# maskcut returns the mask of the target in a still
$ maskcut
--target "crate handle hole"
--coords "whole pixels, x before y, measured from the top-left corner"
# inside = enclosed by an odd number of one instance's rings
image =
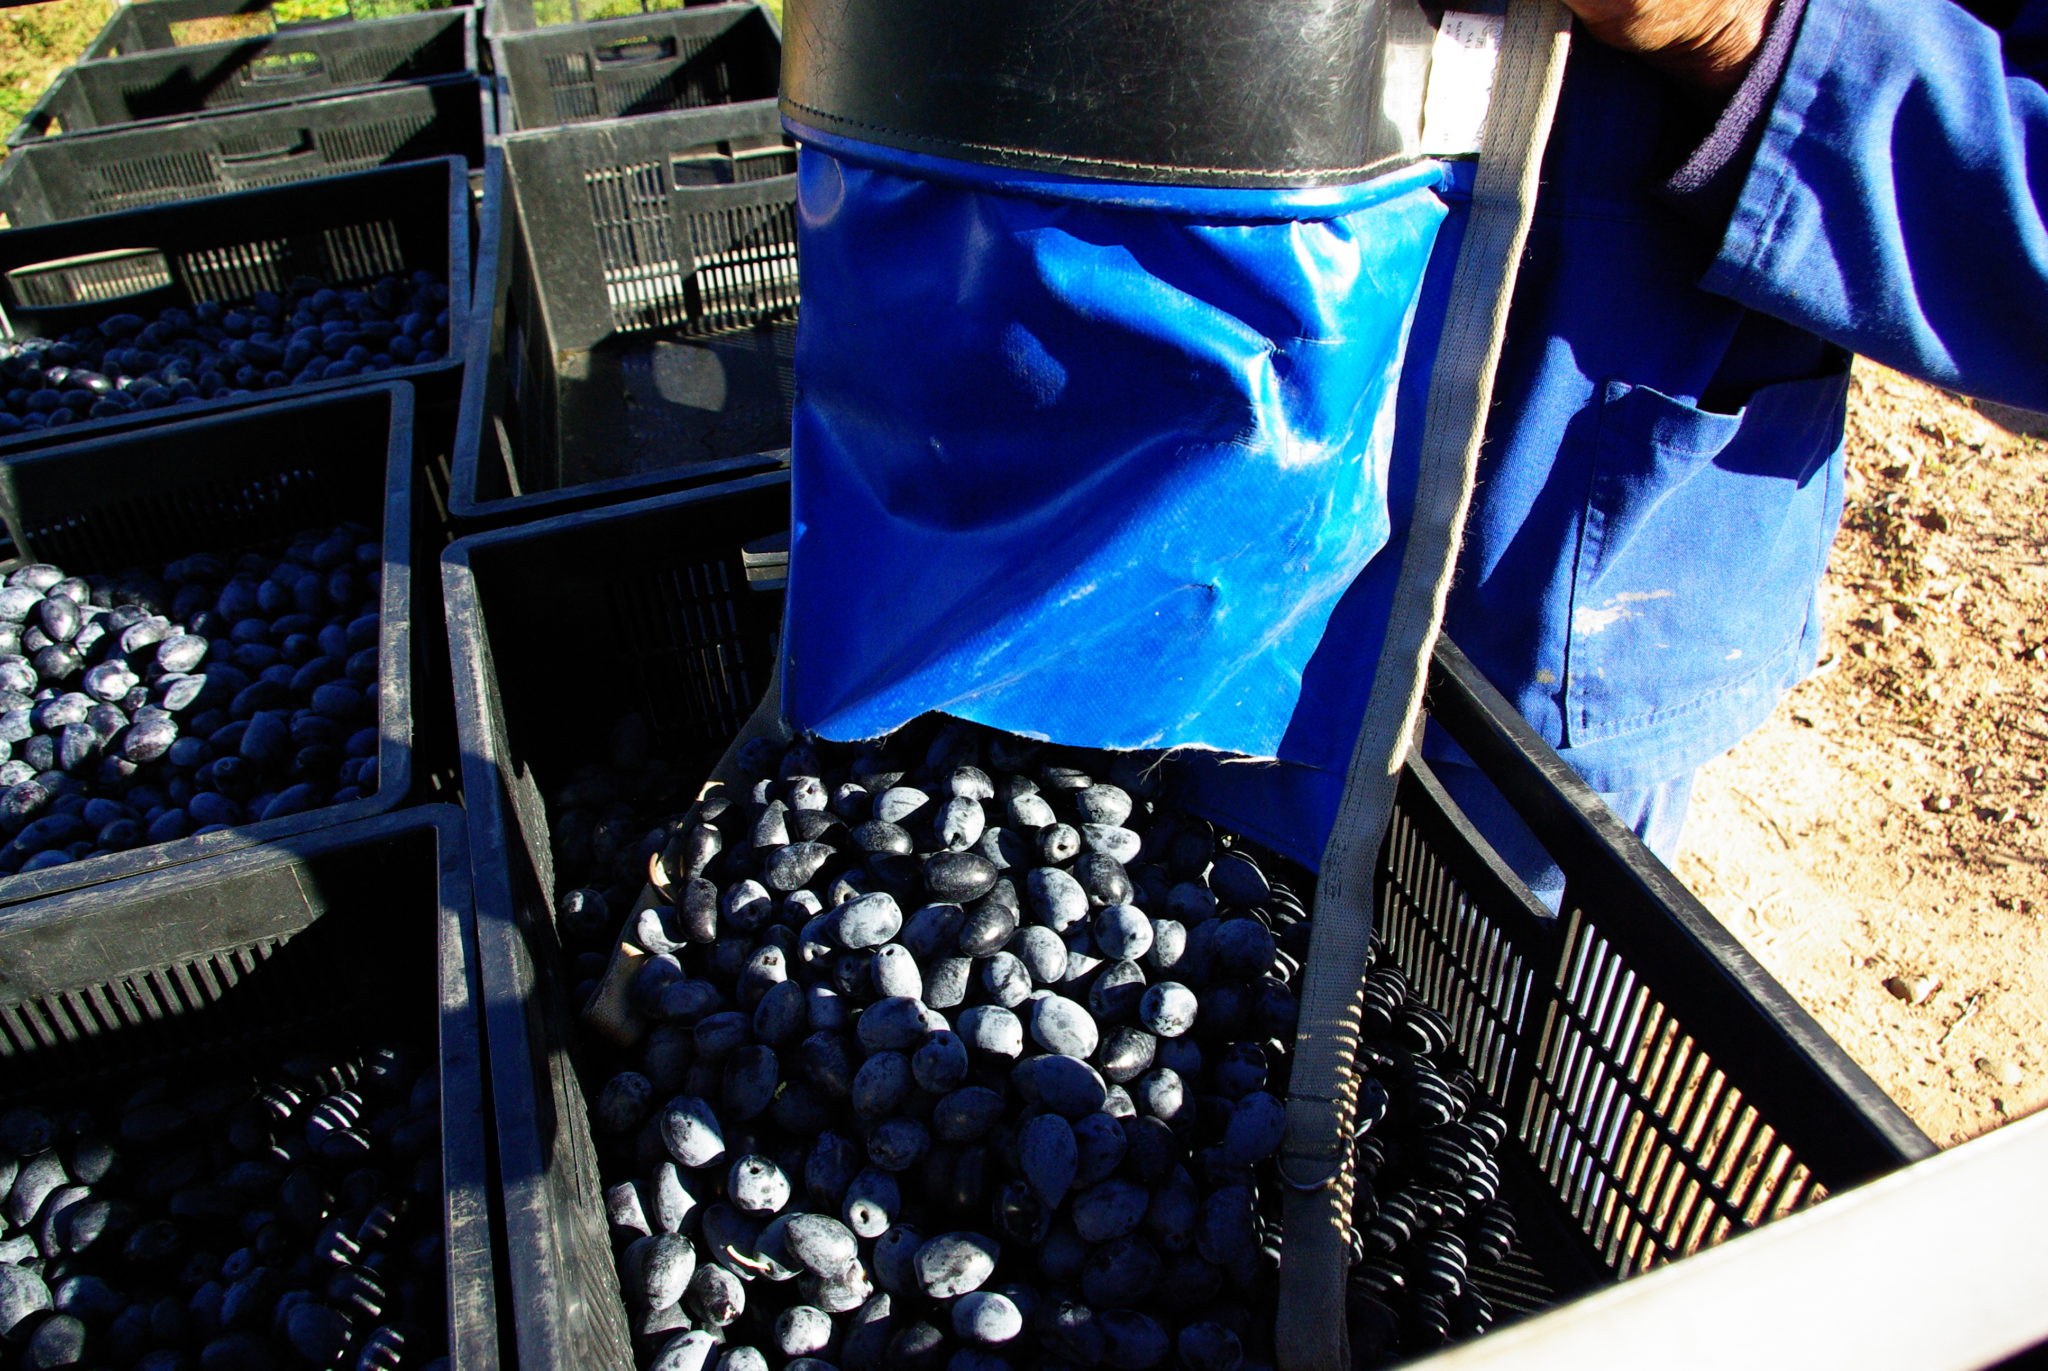
[[[677,44],[674,36],[660,37],[650,35],[624,39],[599,47],[594,54],[600,64],[612,66],[630,66],[675,59],[677,55]]]
[[[268,55],[254,59],[246,69],[246,81],[251,84],[281,83],[313,78],[321,73],[323,65],[320,55],[312,50]]]
[[[309,154],[315,150],[312,132],[306,128],[287,132],[284,141],[261,144],[246,143],[231,150],[224,147],[220,154],[222,163],[227,166],[242,166],[280,161]]]
[[[166,255],[155,247],[104,251],[13,268],[6,273],[11,297],[21,308],[41,309],[108,301],[151,293],[172,286],[176,279]]]

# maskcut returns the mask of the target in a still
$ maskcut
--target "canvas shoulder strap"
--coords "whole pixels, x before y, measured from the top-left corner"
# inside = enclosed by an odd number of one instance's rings
[[[1541,161],[1562,80],[1571,16],[1557,0],[1509,0],[1467,227],[1456,266],[1430,382],[1415,505],[1394,605],[1334,824],[1322,856],[1309,954],[1304,965],[1300,1017],[1281,1170],[1287,1184],[1276,1340],[1279,1371],[1349,1371],[1345,1302],[1352,1186],[1349,1159],[1360,991],[1372,928],[1375,866],[1388,823],[1398,774],[1408,750],[1464,524],[1519,261],[1531,222]]]

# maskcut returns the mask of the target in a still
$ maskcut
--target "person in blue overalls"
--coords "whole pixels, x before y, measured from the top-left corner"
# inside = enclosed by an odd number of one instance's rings
[[[2031,409],[2048,408],[2048,151],[2048,0],[1566,0],[1597,42],[1574,46],[1514,305],[1474,504],[1445,630],[1655,851],[1672,858],[1696,768],[1743,738],[1814,665],[1822,631],[1816,591],[1842,511],[1844,407],[1852,352],[1965,393]],[[1535,889],[1554,896],[1562,878],[1484,780],[1439,738],[1427,750],[1449,789]]]

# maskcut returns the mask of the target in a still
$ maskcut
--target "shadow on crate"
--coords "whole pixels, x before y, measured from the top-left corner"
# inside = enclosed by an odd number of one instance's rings
[[[563,466],[587,479],[606,479],[665,470],[690,463],[738,457],[787,444],[794,388],[793,324],[750,329],[706,338],[615,334],[567,364],[558,374]]]

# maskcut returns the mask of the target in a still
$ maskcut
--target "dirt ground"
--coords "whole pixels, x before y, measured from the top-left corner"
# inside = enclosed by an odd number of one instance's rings
[[[1955,1144],[2048,1103],[2048,615],[2048,455],[2048,419],[1960,401],[1866,362],[1850,398],[1848,507],[1823,596],[1828,634],[1819,673],[1787,697],[1767,726],[1701,774],[1678,872],[1725,924],[1940,1145]]]

